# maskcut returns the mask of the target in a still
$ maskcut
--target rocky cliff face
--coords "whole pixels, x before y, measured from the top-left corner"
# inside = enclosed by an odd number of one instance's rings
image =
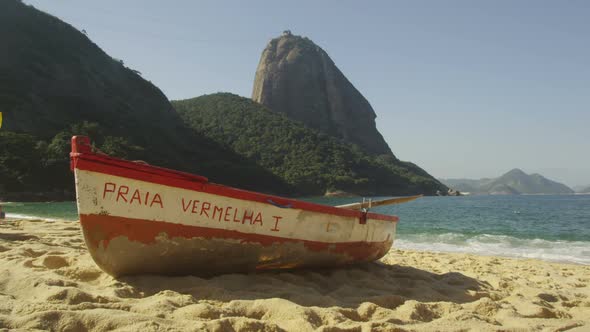
[[[392,155],[390,148],[376,128],[375,121],[376,115],[370,104],[363,96],[349,81],[337,67],[325,51],[308,39],[285,32],[281,37],[271,40],[263,52],[256,73],[252,99],[266,106],[274,111],[286,113],[290,118],[301,121],[308,126],[362,147],[367,152],[374,154],[385,154]]]

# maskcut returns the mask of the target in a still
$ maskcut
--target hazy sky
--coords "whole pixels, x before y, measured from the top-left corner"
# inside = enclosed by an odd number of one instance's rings
[[[135,1],[27,0],[26,2],[86,31],[89,37],[111,56],[122,59],[128,67],[139,70],[171,99],[182,99],[226,90],[250,98],[255,71],[261,53],[268,41],[286,29],[309,38],[328,52],[339,68],[369,101],[377,114],[377,126],[398,158],[415,162],[436,177],[494,177],[516,167],[530,173],[537,172],[570,185],[590,184],[590,1],[289,1]]]

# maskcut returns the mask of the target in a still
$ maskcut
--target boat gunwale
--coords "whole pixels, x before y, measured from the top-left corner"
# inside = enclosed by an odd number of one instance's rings
[[[72,149],[71,157],[72,163],[72,169],[78,169],[106,174],[173,187],[201,192],[238,199],[268,204],[276,206],[303,210],[341,216],[361,218],[363,212],[288,198],[245,190],[209,182],[206,177],[178,171],[162,167],[139,163],[92,152],[73,152],[77,149]],[[367,219],[386,221],[398,223],[399,217],[369,212],[365,215]]]

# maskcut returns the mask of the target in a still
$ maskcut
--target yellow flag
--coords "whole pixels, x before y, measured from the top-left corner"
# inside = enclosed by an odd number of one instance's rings
[[[2,126],[2,112],[0,112],[0,129]]]

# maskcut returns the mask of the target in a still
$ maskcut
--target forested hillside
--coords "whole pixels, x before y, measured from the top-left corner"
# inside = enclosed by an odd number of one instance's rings
[[[296,189],[297,193],[301,195],[324,194],[327,190],[341,190],[355,194],[398,195],[419,193],[432,194],[439,190],[446,192],[446,187],[412,163],[400,161],[391,156],[376,156],[368,154],[359,147],[339,140],[331,136],[321,133],[285,116],[281,113],[272,111],[249,99],[227,93],[220,93],[179,101],[172,101],[173,105],[182,117],[192,128],[270,171],[281,178]]]
[[[141,77],[140,73],[125,66],[123,62],[106,54],[84,34],[63,21],[16,0],[1,0],[0,5],[0,38],[3,46],[0,55],[0,110],[3,114],[3,124],[0,130],[0,199],[73,199],[73,179],[68,166],[69,140],[72,134],[89,134],[98,148],[117,155],[146,161],[153,164],[202,174],[217,182],[269,192],[288,194],[291,190],[275,176],[191,129],[186,127],[164,94],[155,86]]]

